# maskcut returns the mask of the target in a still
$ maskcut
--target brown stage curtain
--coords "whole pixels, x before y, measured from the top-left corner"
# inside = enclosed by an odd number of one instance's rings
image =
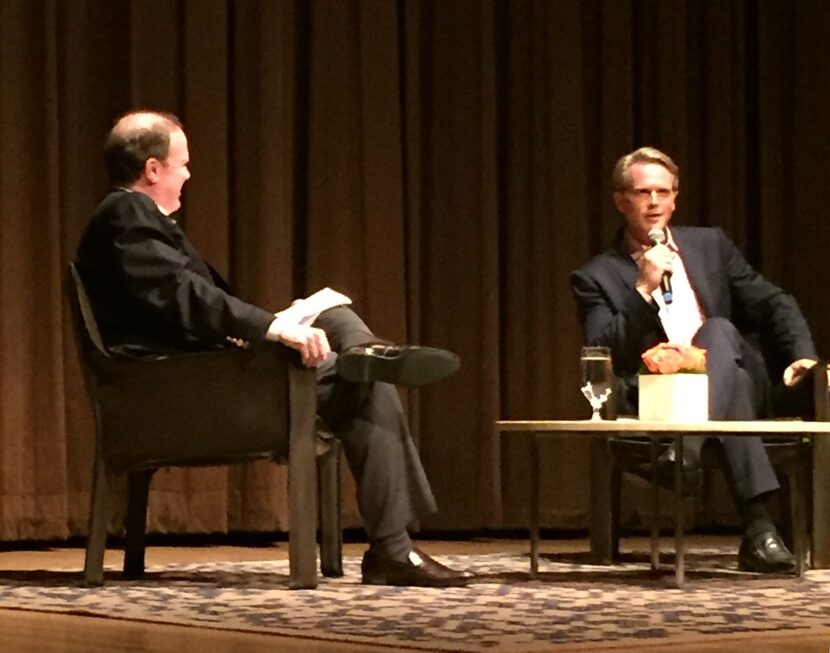
[[[568,273],[609,242],[619,224],[609,198],[608,174],[618,155],[647,143],[673,154],[683,171],[678,223],[722,226],[771,279],[793,290],[814,328],[821,352],[828,350],[823,281],[829,268],[823,192],[828,170],[827,4],[821,1],[573,0],[313,0],[6,0],[0,4],[0,221],[0,539],[9,540],[60,538],[85,532],[94,433],[68,325],[62,278],[88,216],[106,189],[99,146],[115,115],[133,107],[154,107],[179,113],[190,136],[193,178],[187,187],[182,219],[193,241],[232,281],[241,295],[273,311],[325,284],[349,294],[376,330],[389,338],[447,346],[463,356],[459,375],[408,398],[411,420],[442,511],[424,524],[440,530],[516,527],[526,521],[526,455],[520,443],[499,443],[491,426],[496,418],[585,417],[588,409],[577,390],[577,358],[582,339],[568,288]],[[150,527],[163,533],[287,529],[284,469],[257,464],[227,469],[164,472],[153,482]],[[553,444],[544,461],[544,520],[556,528],[583,528],[587,513],[587,449],[582,441]],[[358,524],[354,500],[348,498],[348,523]]]

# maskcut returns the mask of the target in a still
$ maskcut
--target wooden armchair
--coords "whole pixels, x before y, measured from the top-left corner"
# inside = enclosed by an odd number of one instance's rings
[[[342,576],[342,539],[340,523],[339,442],[330,438],[323,447],[317,436],[315,382],[314,372],[301,366],[295,352],[278,345],[177,355],[155,359],[134,359],[112,356],[105,349],[81,279],[74,265],[69,268],[68,281],[74,324],[87,390],[94,409],[96,421],[96,444],[84,578],[88,585],[102,585],[107,519],[108,475],[126,473],[128,498],[124,571],[126,578],[143,575],[148,491],[155,470],[170,466],[201,466],[227,464],[265,458],[288,462],[290,523],[289,543],[290,587],[311,589],[317,585],[318,460],[321,496],[321,566],[324,576]]]

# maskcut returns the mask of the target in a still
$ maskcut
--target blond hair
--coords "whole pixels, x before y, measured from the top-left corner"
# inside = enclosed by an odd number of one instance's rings
[[[636,150],[621,157],[615,164],[612,176],[613,190],[620,191],[627,189],[630,185],[630,176],[629,171],[632,166],[639,163],[652,163],[660,165],[667,169],[673,176],[673,182],[672,187],[674,191],[679,191],[679,168],[668,155],[653,147],[641,147]]]

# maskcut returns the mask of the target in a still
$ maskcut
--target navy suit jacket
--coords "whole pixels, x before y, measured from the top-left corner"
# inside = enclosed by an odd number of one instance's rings
[[[150,197],[140,192],[117,190],[110,193],[96,209],[81,239],[76,258],[76,265],[86,288],[104,343],[110,351],[130,355],[142,355],[211,349],[226,346],[226,337],[232,337],[253,342],[263,340],[274,315],[234,296],[225,281],[203,260],[177,224],[162,213]]]
[[[671,232],[705,318],[720,317],[728,319],[743,333],[753,333],[758,336],[770,373],[779,375],[787,365],[800,358],[817,358],[810,330],[794,298],[764,278],[748,264],[737,248],[719,228],[671,227]],[[667,339],[659,318],[656,304],[646,301],[634,287],[640,270],[625,249],[621,238],[614,247],[595,257],[571,275],[571,285],[587,344],[611,347],[615,373],[630,387],[636,387],[636,377],[641,365],[641,354],[650,347]]]

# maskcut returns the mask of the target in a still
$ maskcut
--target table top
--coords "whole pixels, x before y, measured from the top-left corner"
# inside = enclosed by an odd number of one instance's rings
[[[736,435],[825,434],[830,434],[830,422],[790,420],[713,421],[693,423],[648,422],[630,418],[621,418],[616,420],[500,420],[495,423],[499,431],[584,433],[660,432],[671,433],[716,433]]]

